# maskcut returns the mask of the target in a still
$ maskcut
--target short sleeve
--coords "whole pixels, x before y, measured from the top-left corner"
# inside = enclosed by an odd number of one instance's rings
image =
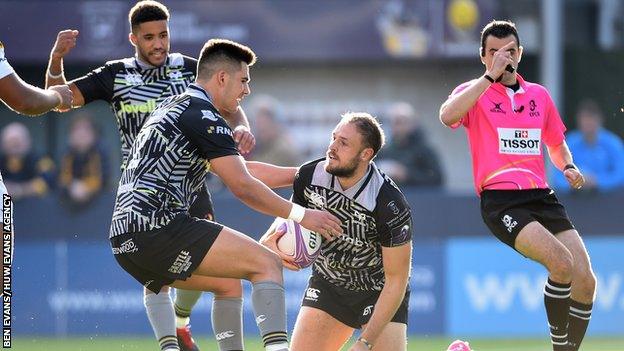
[[[413,226],[410,207],[402,193],[393,187],[391,192],[392,196],[381,197],[378,201],[377,216],[377,228],[381,246],[386,247],[393,247],[400,246],[408,242],[412,239]]]
[[[192,108],[188,108],[179,118],[179,127],[182,132],[199,151],[199,152],[205,159],[209,160],[220,157],[232,155],[239,155],[231,130],[223,118],[213,111],[209,109],[204,110]]]
[[[0,42],[0,79],[1,79],[15,72],[14,71],[13,69],[6,58],[4,54],[4,48],[2,42]]]
[[[467,115],[462,116],[460,120],[448,127],[455,129],[463,125],[464,127],[468,127],[471,113],[474,108],[473,106],[466,114]],[[462,83],[462,84],[455,88],[449,96],[449,98],[450,98],[460,93],[471,85],[472,81],[470,82]]]
[[[103,100],[110,103],[112,100],[114,88],[114,82],[116,74],[123,66],[123,62],[116,62],[114,63],[109,63],[90,72],[86,75],[72,81],[80,91],[84,98],[85,104],[99,100]]]
[[[566,128],[562,120],[556,107],[549,94],[545,91],[546,98],[546,102],[547,106],[545,110],[546,114],[544,122],[543,135],[543,140],[546,145],[551,146],[555,146],[559,145],[563,142],[565,138],[564,134],[566,130]]]

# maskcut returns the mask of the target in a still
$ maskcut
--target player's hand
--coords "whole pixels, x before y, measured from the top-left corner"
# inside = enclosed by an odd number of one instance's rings
[[[577,169],[573,168],[568,168],[563,172],[566,179],[572,188],[578,190],[582,188],[585,183],[585,179],[581,172]]]
[[[58,59],[63,58],[67,54],[74,48],[76,44],[76,40],[79,34],[79,30],[64,30],[58,33],[56,41],[52,50],[51,55],[53,59]]]
[[[290,270],[295,271],[299,271],[300,267],[293,262],[293,257],[285,254],[279,250],[277,246],[277,242],[285,233],[285,228],[277,230],[273,232],[268,232],[260,238],[259,242],[274,252],[282,259],[282,263],[284,267]]]
[[[511,48],[516,43],[513,41],[508,43],[504,46],[495,52],[493,56],[492,65],[486,72],[489,76],[496,80],[504,74],[507,66],[511,64],[513,67],[513,62],[511,53],[506,50]]]
[[[73,100],[73,93],[68,85],[56,85],[48,88],[48,90],[55,92],[60,98],[61,103],[53,110],[60,112],[65,112],[71,109],[72,104]]]
[[[323,236],[326,240],[331,241],[336,237],[343,233],[340,220],[338,218],[326,211],[307,209],[306,208],[303,220],[299,223],[304,227]]]
[[[256,142],[254,136],[251,132],[247,126],[239,125],[234,129],[233,134],[234,141],[235,141],[241,154],[246,154],[250,152],[254,147]]]

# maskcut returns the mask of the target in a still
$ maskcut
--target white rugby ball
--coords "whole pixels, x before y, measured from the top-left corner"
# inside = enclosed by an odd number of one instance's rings
[[[322,242],[322,236],[303,227],[299,224],[292,220],[277,217],[272,226],[276,230],[281,229],[286,233],[277,240],[277,247],[281,252],[294,258],[294,262],[302,269],[311,265],[319,254]]]

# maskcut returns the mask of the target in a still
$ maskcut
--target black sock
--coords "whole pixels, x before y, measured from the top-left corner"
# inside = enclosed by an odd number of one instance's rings
[[[571,289],[571,283],[562,283],[554,282],[549,277],[544,289],[544,300],[553,348],[554,351],[562,351],[567,350],[568,336],[568,324]]]
[[[568,334],[568,339],[573,351],[578,351],[587,329],[591,316],[593,304],[586,304],[571,300],[570,305]]]

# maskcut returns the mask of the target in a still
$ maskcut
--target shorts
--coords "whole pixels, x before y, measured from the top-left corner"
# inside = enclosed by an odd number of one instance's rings
[[[159,292],[162,287],[170,284],[177,280],[186,280],[195,270],[204,258],[223,228],[220,224],[206,220],[191,217],[186,214],[181,214],[175,218],[163,228],[149,231],[119,235],[110,239],[114,256],[120,266],[144,286],[155,293]]]
[[[359,329],[368,322],[374,310],[374,307],[380,295],[380,291],[355,291],[349,290],[336,286],[317,276],[312,275],[309,280],[301,305],[319,309],[327,313],[342,323],[354,329]],[[408,325],[408,309],[410,292],[407,288],[404,298],[391,321]]]
[[[205,184],[201,189],[197,196],[194,200],[189,209],[190,216],[202,219],[207,219],[213,221],[215,220],[214,209],[210,194],[207,189]]]
[[[554,235],[566,230],[575,229],[564,208],[551,189],[532,189],[530,190],[486,190],[481,193],[481,214],[485,223],[494,235],[502,242],[515,249],[515,240],[521,230],[530,222],[537,221]]]

